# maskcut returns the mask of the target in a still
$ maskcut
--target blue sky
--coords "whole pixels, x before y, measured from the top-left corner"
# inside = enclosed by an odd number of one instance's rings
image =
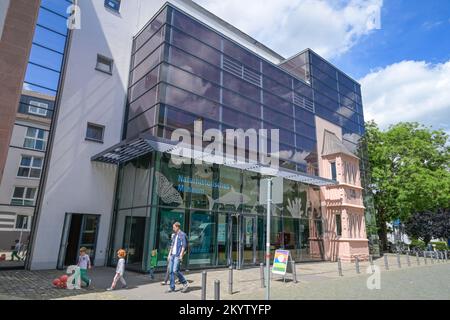
[[[361,38],[358,43],[346,53],[331,60],[338,66],[357,79],[361,78],[371,71],[404,60],[422,60],[432,63],[443,63],[450,60],[450,2],[446,0],[385,0],[381,9],[381,29],[373,31],[367,36]]]

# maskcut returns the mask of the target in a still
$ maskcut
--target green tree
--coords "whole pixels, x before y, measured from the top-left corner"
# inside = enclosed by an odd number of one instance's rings
[[[400,123],[390,127],[384,131],[380,130],[376,123],[372,121],[366,124],[366,133],[363,139],[368,151],[368,160],[371,172],[369,179],[369,192],[373,193],[377,220],[378,232],[383,250],[387,250],[387,228],[386,223],[398,219],[406,222],[413,213],[429,211],[435,212],[440,208],[449,208],[450,200],[450,174],[449,170],[450,150],[448,143],[448,137],[443,130],[435,130],[416,123]]]

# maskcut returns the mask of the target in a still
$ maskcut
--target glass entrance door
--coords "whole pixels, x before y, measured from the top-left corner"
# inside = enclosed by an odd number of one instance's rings
[[[257,221],[256,217],[250,216],[242,216],[242,230],[241,239],[240,243],[242,247],[243,257],[243,265],[252,265],[256,264],[256,259],[257,235],[256,230],[257,232]]]
[[[241,254],[241,250],[240,241],[241,233],[240,228],[241,230],[240,215],[231,214],[229,217],[229,221],[228,225],[230,238],[229,251],[229,262],[228,264],[233,266],[239,269],[242,263]]]
[[[87,250],[87,253],[90,257],[92,264],[94,264],[98,230],[100,216],[96,215],[72,214],[67,212],[65,219],[60,247],[60,250],[57,265],[57,269],[62,269],[67,266],[76,264],[79,253],[79,249],[84,246]]]

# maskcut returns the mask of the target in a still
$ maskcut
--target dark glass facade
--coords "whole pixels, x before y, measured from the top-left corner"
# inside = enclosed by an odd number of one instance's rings
[[[364,131],[360,87],[354,81],[309,50],[279,65],[275,65],[169,5],[163,8],[134,39],[124,135],[123,139],[133,139],[144,133],[169,139],[174,129],[183,128],[193,132],[195,120],[203,119],[203,130],[214,128],[223,132],[227,129],[280,129],[280,166],[318,176],[315,114],[342,127],[346,144],[356,151],[359,138]],[[138,270],[149,270],[151,250],[158,249],[158,267],[165,267],[173,222],[179,221],[188,235],[189,243],[188,257],[184,262],[188,268],[236,265],[253,265],[264,261],[266,216],[264,208],[259,205],[260,177],[255,174],[219,165],[172,164],[167,155],[155,152],[120,165],[114,228],[110,257],[114,265],[114,251],[123,246],[129,253],[128,267]],[[283,203],[275,206],[271,223],[271,241],[273,248],[288,248],[296,261],[319,260],[324,258],[323,231],[319,190],[311,186],[288,180],[283,181]]]

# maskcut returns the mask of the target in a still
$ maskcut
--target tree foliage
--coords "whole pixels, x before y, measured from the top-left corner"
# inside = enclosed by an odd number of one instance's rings
[[[448,221],[450,218],[450,212],[444,210],[440,210],[437,212],[421,212],[413,214],[405,223],[405,231],[409,236],[414,238],[423,240],[426,246],[433,238],[446,238],[450,231],[449,229],[450,225]]]
[[[385,248],[387,241],[386,223],[396,219],[407,221],[415,212],[435,212],[440,208],[449,208],[450,200],[450,149],[448,143],[448,135],[442,130],[435,130],[416,123],[400,123],[390,127],[383,132],[374,121],[366,123],[366,133],[363,140],[367,147],[367,156],[370,168],[370,190],[373,194],[380,238]]]

